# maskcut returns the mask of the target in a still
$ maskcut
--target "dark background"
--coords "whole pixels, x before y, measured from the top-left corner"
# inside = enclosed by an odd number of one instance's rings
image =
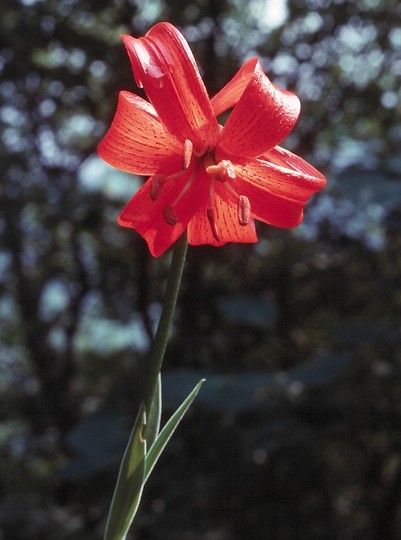
[[[120,458],[138,407],[141,379],[169,265],[169,255],[153,260],[137,233],[117,227],[116,216],[141,181],[104,165],[96,155],[96,147],[112,119],[120,88],[137,92],[119,34],[143,35],[157,20],[169,20],[180,27],[193,48],[211,95],[224,85],[248,56],[258,55],[273,82],[297,92],[303,105],[301,119],[284,145],[313,163],[328,176],[328,188],[307,206],[305,221],[295,232],[258,224],[259,244],[190,248],[174,328],[164,367],[164,405],[167,416],[203,375],[208,379],[147,484],[130,540],[303,540],[396,539],[401,537],[401,331],[401,146],[401,4],[396,0],[288,0],[281,18],[277,0],[199,0],[195,2],[143,0],[1,0],[0,35],[0,161],[1,165],[0,266],[0,538],[18,540],[90,540],[101,539]]]

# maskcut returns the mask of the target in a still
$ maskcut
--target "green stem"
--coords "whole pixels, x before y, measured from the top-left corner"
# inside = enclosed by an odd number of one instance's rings
[[[169,332],[173,318],[182,276],[187,248],[187,244],[186,233],[184,232],[175,244],[165,293],[161,315],[152,347],[146,370],[145,389],[144,396],[145,410],[149,411],[154,391],[162,365],[169,335]]]

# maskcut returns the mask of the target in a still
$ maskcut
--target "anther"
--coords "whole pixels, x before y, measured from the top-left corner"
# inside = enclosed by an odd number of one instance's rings
[[[166,177],[162,175],[154,175],[151,180],[150,191],[150,196],[153,201],[157,200],[161,192],[163,186],[166,179]]]
[[[211,175],[217,180],[221,182],[226,182],[227,178],[232,179],[236,178],[235,168],[231,161],[227,160],[221,160],[218,164],[214,165],[210,165],[206,167],[206,172]]]
[[[248,197],[242,195],[238,197],[237,206],[237,212],[239,224],[242,226],[244,226],[248,224],[250,220],[251,216],[251,208],[250,203]]]
[[[166,205],[163,209],[163,217],[166,222],[170,225],[174,225],[178,222],[173,206],[169,205]]]
[[[193,144],[191,140],[187,139],[186,139],[184,143],[183,150],[183,159],[182,168],[185,170],[189,168],[192,156],[193,150]]]
[[[213,209],[209,208],[208,210],[207,208],[207,216],[209,223],[210,224],[212,233],[215,240],[219,242],[220,240],[219,232],[217,226]]]

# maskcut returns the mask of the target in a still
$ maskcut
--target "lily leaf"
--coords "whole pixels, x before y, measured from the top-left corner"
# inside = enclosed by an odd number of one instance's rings
[[[146,457],[145,482],[148,478],[161,454],[181,420],[198,393],[205,379],[201,379],[192,391],[164,426],[159,435],[149,450]]]
[[[145,466],[146,442],[143,435],[146,419],[145,408],[142,403],[122,461],[116,486],[108,518],[104,540],[124,540],[138,508],[144,486]]]
[[[146,440],[147,447],[150,448],[156,439],[158,435],[160,427],[161,409],[161,377],[159,372],[156,386],[155,386],[149,411],[147,411],[146,423],[144,431],[144,437]]]

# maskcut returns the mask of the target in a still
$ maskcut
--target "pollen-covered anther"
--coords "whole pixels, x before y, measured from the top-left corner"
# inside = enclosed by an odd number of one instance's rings
[[[223,160],[216,164],[210,165],[206,168],[206,172],[211,175],[217,180],[224,183],[227,179],[235,179],[236,175],[235,168],[232,162],[228,160]]]
[[[214,239],[219,242],[220,241],[220,237],[219,232],[216,221],[214,212],[212,208],[208,208],[210,209],[207,209],[207,216],[211,229]]]
[[[157,200],[161,192],[163,186],[165,182],[166,178],[164,175],[154,175],[151,180],[150,189],[150,196],[153,201]]]
[[[250,222],[251,216],[251,208],[250,203],[248,197],[244,196],[245,195],[240,195],[238,198],[237,205],[237,209],[238,221],[241,226],[245,226]]]
[[[172,226],[176,224],[178,220],[173,207],[172,205],[165,205],[163,209],[163,217],[166,222],[170,225],[172,225]]]
[[[186,139],[184,143],[183,150],[183,157],[182,168],[185,170],[189,168],[192,157],[193,151],[193,144],[191,140],[187,139]]]

